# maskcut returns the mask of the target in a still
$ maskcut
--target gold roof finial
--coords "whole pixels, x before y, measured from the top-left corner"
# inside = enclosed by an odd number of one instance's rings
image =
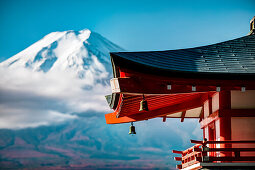
[[[251,19],[250,24],[250,31],[248,35],[255,34],[255,16]]]

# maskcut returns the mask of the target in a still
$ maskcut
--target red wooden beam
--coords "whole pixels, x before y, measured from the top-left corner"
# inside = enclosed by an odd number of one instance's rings
[[[228,140],[230,141],[227,140],[225,141],[208,141],[205,143],[212,144],[220,144],[233,143],[246,144],[250,143],[253,144],[251,143],[255,144],[255,141],[248,140],[234,141]]]
[[[181,154],[183,154],[183,151],[172,150],[172,153]]]
[[[193,140],[191,138],[190,142],[192,143],[199,144],[203,144],[203,141]]]
[[[219,123],[220,129],[219,128],[220,139],[218,140],[222,141],[231,140],[231,114],[227,112],[226,112],[223,114],[220,113],[221,117],[219,119]],[[219,93],[219,110],[224,110],[229,109],[227,110],[231,109],[231,92],[229,91],[222,91],[220,92]],[[221,144],[220,147],[223,148],[230,148],[233,146],[230,144]],[[231,156],[231,153],[227,152],[222,152],[221,151],[220,156]]]
[[[166,116],[163,116],[163,122],[166,122]]]
[[[162,117],[173,113],[180,112],[191,109],[196,108],[202,106],[204,102],[207,98],[207,94],[205,94],[200,96],[199,96],[193,100],[189,100],[185,102],[180,103],[157,109],[146,112],[136,114],[127,116],[122,116],[117,118],[116,115],[117,113],[115,112],[107,114],[105,114],[106,123],[109,124],[126,123],[130,122],[139,121],[150,119],[158,117]]]
[[[248,152],[254,152],[255,150],[255,148],[207,148],[209,149],[205,152],[217,152],[221,151],[236,152],[245,152],[243,151]],[[194,148],[193,151],[200,152],[202,152],[202,148]]]
[[[224,156],[226,157],[208,157],[206,162],[219,161],[255,161],[255,157],[254,156],[238,157]],[[196,157],[196,161],[202,162],[203,158],[202,160],[202,157]]]
[[[196,86],[196,92],[201,92],[216,91],[216,87],[219,86],[221,87],[221,91],[225,90],[229,91],[230,90],[241,90],[241,87],[245,84],[247,90],[255,89],[255,81],[226,80],[226,81],[221,80],[219,81],[207,79],[208,80],[188,79],[177,79],[154,77],[149,75],[143,76],[145,75],[137,76],[131,77],[112,78],[111,83],[113,93],[142,94],[163,94],[184,93],[188,93],[192,92],[192,86]],[[169,85],[171,85],[171,89],[166,88]]]
[[[251,144],[255,144],[255,140],[246,140],[234,141],[230,140],[220,141],[207,141],[193,140],[191,138],[190,142],[192,143],[199,144],[221,144],[232,143],[245,144],[249,144],[247,143]]]
[[[174,157],[174,160],[177,161],[182,161],[182,157]]]
[[[182,165],[176,165],[176,169],[182,169]]]
[[[182,112],[181,118],[181,122],[183,122],[186,114],[186,110]]]
[[[196,152],[202,152],[202,148],[193,148],[193,151]]]
[[[219,119],[219,111],[217,111],[213,113],[207,117],[203,119],[200,123],[200,128],[202,129],[203,128],[212,122],[218,119]]]
[[[229,110],[231,115],[231,117],[255,117],[255,109],[233,109]]]

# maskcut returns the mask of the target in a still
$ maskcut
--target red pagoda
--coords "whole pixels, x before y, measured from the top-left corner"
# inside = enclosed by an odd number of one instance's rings
[[[178,169],[253,169],[255,166],[255,30],[255,16],[250,23],[250,33],[246,36],[232,40],[206,46],[176,50],[159,51],[137,52],[118,52],[110,53],[112,64],[114,77],[111,81],[112,93],[107,99],[110,107],[115,111],[105,115],[106,123],[111,124],[124,123],[147,120],[161,117],[164,123],[167,118],[180,118],[182,123],[184,119],[197,118],[203,131],[204,141],[190,140],[196,145],[184,151],[172,150],[176,155],[175,160],[179,162]],[[134,127],[130,130],[134,131]]]

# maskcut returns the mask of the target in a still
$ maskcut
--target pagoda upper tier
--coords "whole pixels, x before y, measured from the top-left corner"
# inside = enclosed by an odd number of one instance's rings
[[[139,52],[118,52],[110,53],[113,69],[114,77],[111,81],[111,85],[113,94],[107,97],[108,103],[115,112],[105,115],[107,123],[121,123],[145,120],[157,117],[163,117],[163,119],[170,117],[178,117],[182,119],[187,118],[201,118],[202,114],[202,107],[204,102],[215,93],[222,91],[241,90],[239,91],[251,90],[255,90],[255,35],[251,34],[240,38],[211,45],[177,50]],[[141,100],[146,100],[148,104],[148,110],[139,110]]]
[[[217,76],[221,77],[225,79],[236,78],[240,78],[240,76],[253,75],[255,74],[255,35],[249,35],[236,39],[215,44],[211,45],[193,48],[182,49],[176,50],[156,51],[140,52],[117,52],[111,53],[112,62],[114,71],[114,77],[118,77],[121,75],[118,74],[117,67],[129,69],[140,72],[161,75],[181,76],[188,76],[186,77],[195,76],[195,77],[200,76],[208,78],[207,76]]]

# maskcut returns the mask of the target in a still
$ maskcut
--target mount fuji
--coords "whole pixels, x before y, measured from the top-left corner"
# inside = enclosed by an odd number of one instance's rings
[[[174,155],[169,155],[170,146],[175,146],[175,149],[183,150],[187,147],[189,139],[199,139],[201,134],[199,129],[191,119],[181,124],[176,120],[170,120],[162,124],[162,120],[157,119],[135,123],[137,136],[128,136],[128,124],[106,125],[103,114],[111,112],[104,97],[105,95],[110,94],[109,80],[112,76],[109,52],[124,50],[100,35],[87,29],[79,31],[72,31],[54,32],[49,34],[23,51],[0,63],[0,165],[1,169],[119,169],[174,169],[175,163],[173,159]]]
[[[43,38],[26,49],[22,51],[16,55],[1,63],[0,66],[7,67],[11,69],[24,68],[31,70],[34,72],[43,72],[46,74],[49,72],[59,72],[59,71],[72,73],[75,76],[85,80],[87,84],[92,84],[100,82],[105,84],[111,76],[111,67],[109,55],[109,52],[118,51],[123,51],[123,49],[100,35],[87,29],[79,31],[72,31],[54,32],[47,35]]]
[[[112,72],[109,53],[113,51],[123,51],[123,49],[100,35],[87,29],[79,31],[72,31],[54,32],[47,35],[40,40],[14,56],[0,63],[0,73],[1,77],[0,88],[0,92],[4,98],[9,99],[4,101],[5,104],[0,104],[0,108],[2,115],[0,118],[0,128],[12,128],[16,129],[28,127],[34,127],[42,125],[48,125],[57,122],[62,122],[69,119],[75,119],[80,114],[84,115],[91,111],[98,112],[110,111],[106,102],[104,96],[110,93],[109,81],[112,76]],[[32,117],[33,113],[37,113],[37,117]]]

